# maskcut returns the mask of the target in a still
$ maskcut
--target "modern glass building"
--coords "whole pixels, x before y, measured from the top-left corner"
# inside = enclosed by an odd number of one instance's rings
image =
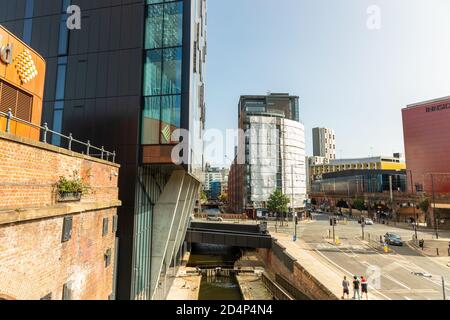
[[[119,258],[117,262],[116,299],[165,299],[185,248],[183,244],[188,220],[194,208],[200,186],[203,163],[203,150],[202,131],[204,127],[205,113],[203,73],[206,56],[206,0],[165,1],[161,0],[124,0],[120,1],[88,0],[0,0],[0,23],[43,55],[47,62],[47,70],[42,123],[47,123],[51,129],[76,136],[95,145],[102,145],[108,150],[115,150],[121,167],[119,186],[123,205],[119,210]],[[66,11],[71,4],[81,9],[81,28],[70,30],[66,21],[74,17]],[[60,146],[61,141],[54,137],[52,143]],[[177,128],[190,131],[181,136]]]

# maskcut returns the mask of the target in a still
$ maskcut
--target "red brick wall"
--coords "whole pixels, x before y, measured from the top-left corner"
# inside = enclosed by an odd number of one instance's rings
[[[49,146],[0,133],[0,296],[16,299],[39,299],[51,293],[54,300],[62,299],[64,283],[72,282],[72,299],[107,299],[113,290],[113,274],[115,255],[115,234],[113,230],[113,217],[117,214],[118,198],[118,190],[117,186],[119,167],[113,164],[69,152]],[[79,172],[84,181],[89,185],[89,193],[75,206],[70,203],[56,203],[55,184],[61,176],[71,177],[74,171]],[[62,238],[64,217],[73,217],[72,235],[70,240],[63,243]],[[111,248],[111,259],[109,267],[105,268],[105,252]],[[18,212],[22,213],[16,222],[7,221],[1,217],[13,216]],[[109,219],[107,235],[102,235],[104,217]],[[42,216],[35,217],[37,209]]]
[[[63,287],[68,281],[73,281],[73,299],[107,299],[112,292],[113,269],[114,263],[114,244],[115,236],[112,230],[112,218],[116,213],[116,209],[106,209],[73,215],[72,239],[62,244],[63,217],[59,217],[3,226],[0,226],[0,295],[5,295],[17,299],[39,299],[51,293],[54,300],[61,300]],[[111,249],[113,254],[110,266],[105,269],[104,255],[107,249]],[[106,237],[102,237],[103,217],[109,217],[109,231]]]
[[[47,149],[36,148],[35,145],[24,144],[0,138],[0,209],[14,209],[26,206],[45,206],[55,204],[56,194],[55,186],[61,175],[69,178],[73,176],[74,172],[78,172],[82,179],[90,186],[89,193],[83,197],[83,201],[101,201],[113,198],[117,199],[118,195],[117,183],[118,179],[118,167],[104,162],[96,162],[88,158],[83,158],[80,154],[71,153],[51,152]],[[59,150],[56,148],[48,147],[52,150]],[[36,145],[43,145],[38,142]]]

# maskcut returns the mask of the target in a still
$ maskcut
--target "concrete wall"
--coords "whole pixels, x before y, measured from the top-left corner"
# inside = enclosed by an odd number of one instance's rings
[[[6,297],[10,299],[40,299],[46,296],[55,300],[63,299],[63,286],[71,287],[72,299],[108,299],[113,292],[113,276],[115,261],[115,244],[116,238],[113,223],[119,205],[117,183],[119,166],[41,143],[6,134],[0,132],[0,297]],[[83,196],[80,202],[57,203],[55,185],[60,176],[71,177],[74,171],[78,171],[81,177],[90,187],[89,194]],[[62,242],[64,217],[72,217],[72,235],[68,241]],[[110,249],[111,257],[108,267],[105,262],[105,255]],[[108,218],[108,226],[103,235],[104,218]]]

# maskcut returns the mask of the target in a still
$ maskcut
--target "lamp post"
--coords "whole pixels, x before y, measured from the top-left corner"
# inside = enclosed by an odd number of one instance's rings
[[[416,205],[414,192],[413,179],[412,171],[411,169],[407,170],[410,172],[411,193],[411,194],[413,198],[413,214],[415,218],[415,225],[414,223],[415,231],[415,236],[416,242],[418,239],[418,223],[419,218],[417,213],[416,212]]]
[[[435,225],[436,239],[439,239],[439,232],[438,227],[439,221],[437,216],[436,215],[436,201],[435,197],[434,180],[433,173],[430,173],[431,179],[432,189],[433,207],[433,216],[435,220]]]

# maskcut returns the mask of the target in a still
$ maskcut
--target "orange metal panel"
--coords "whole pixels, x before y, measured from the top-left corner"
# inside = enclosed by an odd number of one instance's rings
[[[9,65],[0,59],[0,79],[15,87],[16,89],[24,92],[32,96],[33,100],[31,114],[31,121],[33,124],[40,125],[42,114],[42,103],[44,91],[46,66],[45,61],[40,55],[0,25],[0,48],[4,47],[8,45],[12,45],[12,61]],[[39,140],[39,131],[24,124],[18,124],[12,121],[11,126],[11,133],[36,140]],[[0,119],[0,129],[4,130],[6,122],[5,119]]]

